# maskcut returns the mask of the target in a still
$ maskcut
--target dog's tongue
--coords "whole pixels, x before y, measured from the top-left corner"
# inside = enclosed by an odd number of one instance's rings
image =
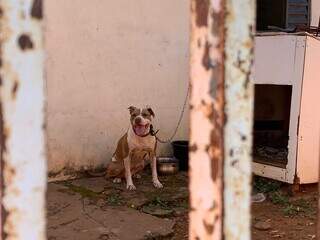
[[[143,125],[137,125],[133,128],[135,129],[135,133],[140,136],[144,135],[145,133],[145,126]]]

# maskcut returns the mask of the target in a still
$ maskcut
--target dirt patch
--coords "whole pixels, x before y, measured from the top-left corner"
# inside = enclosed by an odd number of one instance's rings
[[[317,204],[317,185],[302,186],[302,191],[293,195],[290,190],[291,186],[274,181],[258,178],[255,182],[254,186],[267,195],[267,200],[262,203],[256,203],[252,204],[252,240],[267,240],[272,239],[293,240],[316,239]],[[255,227],[258,224],[263,227],[260,229]],[[264,230],[264,226],[268,226]]]

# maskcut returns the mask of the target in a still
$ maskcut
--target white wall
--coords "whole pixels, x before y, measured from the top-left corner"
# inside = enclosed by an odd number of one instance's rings
[[[318,26],[320,14],[320,0],[311,0],[312,8],[311,13],[312,21],[311,25],[314,26]]]
[[[176,125],[187,89],[188,77],[189,19],[189,0],[181,0],[177,1],[163,0],[152,1],[148,0],[119,0],[115,1],[101,0],[75,0],[71,1],[59,0],[48,0],[45,9],[46,13],[47,85],[47,131],[49,167],[49,172],[54,173],[70,170],[78,170],[87,166],[98,166],[108,162],[118,139],[126,130],[129,124],[128,105],[142,106],[146,104],[150,105],[154,108],[156,115],[156,127],[161,129],[160,135],[166,137],[170,135]],[[176,138],[184,139],[188,137],[187,112]],[[161,146],[160,152],[162,155],[171,154],[168,146]]]

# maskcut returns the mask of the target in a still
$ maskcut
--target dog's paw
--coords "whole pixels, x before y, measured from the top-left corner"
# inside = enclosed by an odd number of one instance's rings
[[[114,178],[113,181],[113,183],[121,183],[122,179],[121,181],[121,178]]]
[[[163,186],[159,180],[154,180],[153,183],[154,187],[157,188],[163,188]]]
[[[136,190],[136,186],[135,188],[134,184],[127,184],[127,189],[131,191],[132,190]]]

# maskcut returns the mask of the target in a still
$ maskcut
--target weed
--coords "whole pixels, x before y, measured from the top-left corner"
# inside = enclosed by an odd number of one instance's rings
[[[106,199],[107,204],[113,206],[118,206],[123,204],[123,200],[121,196],[118,194],[110,194],[112,195],[108,195]]]
[[[267,179],[260,177],[256,177],[254,180],[254,188],[258,191],[267,194],[271,202],[274,204],[280,205],[285,216],[295,216],[300,214],[304,214],[307,215],[312,213],[312,209],[309,202],[302,198],[294,201],[290,201],[289,196],[286,194],[282,193],[280,189],[281,187],[281,183],[276,181]]]
[[[284,215],[288,216],[292,216],[291,217],[296,215],[298,214],[300,209],[295,206],[291,204],[287,205],[287,206],[283,208],[283,211]]]
[[[72,192],[79,193],[83,198],[96,199],[100,197],[101,196],[97,193],[86,188],[81,186],[77,186],[67,182],[64,185],[69,188]]]
[[[181,208],[188,209],[189,207],[188,200],[186,199],[176,199],[171,201],[162,199],[160,197],[156,197],[154,198],[146,204],[144,205],[146,206],[163,209],[164,210],[171,210],[177,208]]]
[[[285,205],[289,204],[289,199],[287,195],[285,195],[279,191],[276,191],[271,193],[270,192],[269,196],[272,203],[281,205]]]
[[[261,177],[255,177],[253,183],[253,185],[254,189],[258,191],[258,192],[267,193],[275,192],[279,190],[281,186],[281,183],[277,181],[271,180]]]
[[[284,214],[287,216],[295,216],[299,214],[303,214],[308,215],[312,213],[312,209],[309,202],[304,199],[298,199],[288,204],[283,210]]]
[[[159,207],[163,209],[170,209],[169,204],[169,202],[163,200],[159,197],[155,197],[149,204],[149,205]]]

